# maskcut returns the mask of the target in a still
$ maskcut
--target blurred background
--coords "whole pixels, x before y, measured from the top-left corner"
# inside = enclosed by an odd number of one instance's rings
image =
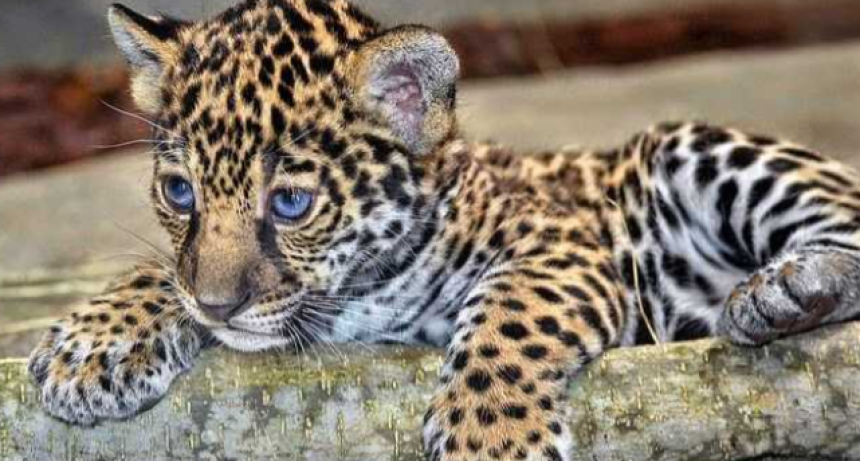
[[[551,147],[566,144],[601,146],[620,142],[647,125],[663,119],[700,118],[791,138],[859,166],[860,116],[860,0],[358,0],[368,12],[387,23],[418,22],[438,27],[452,42],[463,62],[461,120],[472,138],[490,138],[525,148]],[[147,205],[149,162],[146,143],[135,142],[150,137],[146,125],[124,111],[134,112],[127,90],[127,75],[110,40],[104,17],[109,0],[4,0],[0,23],[0,357],[26,355],[43,328],[69,303],[100,291],[108,277],[131,265],[139,255],[167,245]],[[227,0],[126,0],[126,4],[144,13],[162,12],[188,19],[210,16],[234,2]]]

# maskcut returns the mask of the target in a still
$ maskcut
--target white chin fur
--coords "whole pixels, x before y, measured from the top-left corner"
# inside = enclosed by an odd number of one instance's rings
[[[212,329],[212,334],[227,347],[233,349],[246,352],[252,352],[281,347],[287,345],[290,341],[286,338],[279,338],[271,336],[261,335],[226,329]]]

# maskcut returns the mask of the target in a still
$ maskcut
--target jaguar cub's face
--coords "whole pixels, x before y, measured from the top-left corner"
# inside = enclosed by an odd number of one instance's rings
[[[434,198],[431,178],[438,162],[434,157],[437,146],[452,135],[454,128],[454,87],[458,69],[456,56],[442,37],[422,27],[403,27],[381,32],[373,22],[342,0],[263,0],[244,3],[209,21],[193,24],[165,18],[146,17],[116,5],[109,14],[112,32],[133,70],[132,92],[139,107],[153,120],[156,139],[154,179],[151,190],[157,213],[175,245],[180,292],[190,313],[229,346],[249,350],[282,345],[323,326],[339,313],[339,302],[331,296],[380,260],[420,223],[420,214]]]

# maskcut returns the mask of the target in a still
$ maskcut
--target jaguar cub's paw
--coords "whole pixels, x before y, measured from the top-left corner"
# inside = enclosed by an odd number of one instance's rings
[[[104,312],[80,313],[54,326],[30,356],[28,368],[32,379],[39,391],[42,405],[50,415],[72,424],[91,425],[107,420],[126,419],[150,408],[165,395],[173,378],[190,367],[192,358],[201,348],[196,336],[184,333],[175,326],[158,326],[158,331],[141,329],[123,322],[133,322],[119,312]],[[157,322],[144,327],[152,329]]]
[[[791,254],[758,271],[747,281],[738,286],[729,298],[725,309],[718,323],[718,332],[736,343],[744,345],[761,345],[781,337],[809,330],[824,324],[846,319],[857,306],[860,295],[860,260],[856,254],[846,252],[822,249],[811,249],[801,253]]]
[[[448,392],[437,395],[425,417],[424,432],[425,452],[429,461],[480,461],[489,460],[566,461],[572,448],[569,432],[557,410],[554,399],[534,393],[534,386],[525,383],[524,387],[535,398],[524,401],[510,400],[502,396],[474,399],[466,397],[459,399]]]

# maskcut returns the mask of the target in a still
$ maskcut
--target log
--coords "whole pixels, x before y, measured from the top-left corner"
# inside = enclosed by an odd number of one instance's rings
[[[24,359],[0,360],[0,459],[5,461],[68,460],[270,460],[421,460],[420,423],[442,360],[437,350],[352,345],[339,349],[320,346],[301,357],[290,354],[243,355],[222,350],[207,351],[193,371],[178,381],[167,398],[144,415],[125,422],[107,423],[94,428],[71,427],[43,415],[27,377]],[[771,456],[805,459],[860,459],[860,324],[845,324],[750,350],[713,339],[668,345],[613,350],[591,365],[571,386],[571,415],[569,421],[577,446],[576,460],[738,460]]]

